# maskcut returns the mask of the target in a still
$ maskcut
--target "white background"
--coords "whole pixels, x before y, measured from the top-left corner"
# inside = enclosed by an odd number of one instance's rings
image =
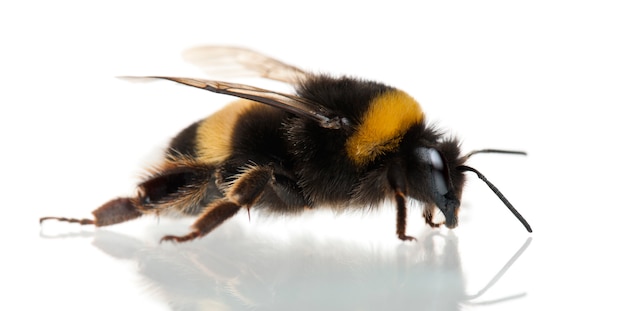
[[[618,309],[623,305],[624,255],[624,230],[620,227],[626,214],[623,194],[623,144],[626,73],[626,11],[618,1],[524,1],[514,5],[503,1],[459,1],[410,4],[398,1],[346,3],[332,0],[303,3],[288,1],[110,1],[94,4],[82,1],[25,1],[0,3],[0,119],[3,214],[0,223],[3,252],[0,262],[2,293],[0,309],[101,310],[119,309],[184,310],[298,309],[325,310],[443,310]],[[175,220],[147,218],[104,229],[50,222],[39,227],[40,216],[90,217],[89,212],[113,197],[131,194],[143,170],[173,134],[232,99],[167,83],[133,84],[114,78],[120,75],[171,74],[201,77],[201,73],[180,59],[182,50],[201,44],[231,44],[250,47],[305,69],[376,79],[408,91],[421,103],[429,119],[463,140],[465,151],[484,147],[527,150],[530,156],[480,155],[470,161],[495,183],[534,227],[529,235],[484,184],[471,175],[465,191],[458,229],[431,230],[424,225],[417,205],[409,216],[408,233],[418,237],[419,242],[403,243],[395,239],[393,209],[367,214],[310,213],[293,219],[266,219],[242,213],[202,240],[181,245],[158,244],[161,235],[185,232],[192,219]]]

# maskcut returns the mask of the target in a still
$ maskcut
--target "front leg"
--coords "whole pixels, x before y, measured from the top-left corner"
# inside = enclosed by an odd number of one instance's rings
[[[434,223],[433,220],[435,209],[435,204],[426,204],[423,208],[423,215],[426,224],[433,228],[438,228],[443,223]]]
[[[238,177],[229,191],[226,199],[219,200],[214,202],[207,207],[192,226],[191,232],[185,235],[181,236],[168,235],[163,237],[161,241],[168,241],[183,242],[192,240],[203,236],[209,233],[225,221],[236,214],[243,206],[249,209],[262,195],[266,187],[273,179],[273,170],[268,167],[251,167]]]

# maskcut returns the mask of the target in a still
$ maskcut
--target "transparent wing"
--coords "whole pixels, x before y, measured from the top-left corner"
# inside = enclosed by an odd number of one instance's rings
[[[332,117],[332,113],[315,103],[294,95],[286,94],[246,85],[212,80],[175,77],[156,76],[138,77],[127,76],[119,78],[134,81],[151,81],[160,79],[167,80],[202,89],[217,93],[230,95],[247,99],[274,107],[318,122],[321,127],[332,129],[338,129],[347,125],[347,121],[337,116]]]
[[[187,61],[198,67],[210,76],[223,78],[234,77],[245,77],[249,76],[262,77],[291,84],[295,84],[307,78],[310,74],[305,71],[249,49],[229,46],[200,46],[188,50],[183,53],[183,58]]]

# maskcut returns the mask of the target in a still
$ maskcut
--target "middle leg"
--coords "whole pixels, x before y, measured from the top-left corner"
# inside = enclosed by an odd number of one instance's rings
[[[302,203],[303,207],[305,201],[301,194],[295,194],[293,190],[293,180],[286,181],[284,176],[279,176],[275,175],[274,168],[270,165],[263,166],[253,166],[246,169],[243,173],[239,174],[228,190],[225,199],[214,201],[205,208],[191,228],[191,232],[182,236],[169,235],[162,238],[161,241],[171,241],[180,242],[189,241],[203,236],[209,233],[220,225],[225,221],[233,216],[243,207],[250,208],[258,202],[268,190],[273,191],[278,199],[284,202],[274,202],[292,206],[294,202]]]

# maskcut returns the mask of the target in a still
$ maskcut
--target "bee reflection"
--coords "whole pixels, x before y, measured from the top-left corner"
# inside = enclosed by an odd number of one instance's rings
[[[482,302],[475,301],[499,280],[531,243],[530,237],[484,288],[475,293],[467,293],[457,238],[451,231],[444,234],[434,232],[419,238],[417,244],[403,244],[394,249],[382,249],[378,246],[367,247],[344,241],[327,240],[321,241],[307,234],[283,243],[274,240],[254,237],[234,224],[226,230],[219,230],[216,237],[174,247],[167,245],[148,245],[133,238],[104,230],[95,231],[94,245],[111,256],[137,261],[142,275],[149,288],[154,289],[174,310],[233,310],[250,308],[254,310],[402,310],[410,309],[429,310],[460,310],[464,304],[491,304],[522,297],[526,293],[518,293],[492,301]],[[503,263],[492,263],[497,266]]]

